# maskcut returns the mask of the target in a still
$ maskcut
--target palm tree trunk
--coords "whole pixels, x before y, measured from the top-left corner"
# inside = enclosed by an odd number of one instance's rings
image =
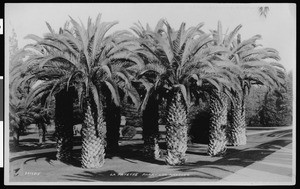
[[[231,108],[231,112],[229,118],[229,125],[227,133],[228,134],[227,139],[228,137],[228,144],[231,145],[236,146],[245,145],[247,140],[246,137],[246,132],[245,113],[245,104],[243,100],[236,99],[236,104],[235,108],[232,104]]]
[[[170,99],[168,100],[167,111],[166,137],[167,151],[166,160],[167,164],[172,165],[177,165],[184,164],[186,160],[187,140],[187,132],[188,128],[187,121],[187,107],[185,102],[181,93],[178,89],[176,90],[173,89],[172,95]]]
[[[159,126],[158,122],[159,118],[159,106],[158,102],[156,98],[156,94],[152,94],[149,98],[145,109],[143,112],[142,118],[143,122],[143,130],[144,150],[144,155],[149,158],[154,159],[158,159],[160,156],[160,151],[158,142],[159,138]]]
[[[39,144],[41,144],[45,143],[45,139],[46,129],[45,124],[41,123],[38,123],[39,135]]]
[[[72,158],[73,140],[73,107],[72,92],[74,91],[68,91],[64,90],[62,91],[56,95],[55,100],[55,124],[56,136],[57,148],[57,152],[56,156],[58,160],[67,162]]]
[[[227,98],[225,94],[223,93],[217,93],[218,97],[213,95],[210,96],[210,112],[211,116],[210,120],[209,139],[208,150],[208,154],[211,156],[215,156],[222,155],[226,150],[226,145],[227,141],[226,137],[227,117]]]
[[[99,168],[103,166],[105,159],[105,148],[106,142],[104,136],[104,132],[103,130],[105,126],[105,123],[103,117],[103,113],[101,109],[100,113],[101,114],[96,116],[97,123],[95,123],[95,121],[94,116],[96,112],[95,107],[92,106],[88,100],[85,105],[85,111],[84,122],[82,126],[83,141],[82,146],[82,155],[81,153],[82,161],[82,167],[85,168]]]
[[[120,133],[121,115],[120,108],[115,105],[114,103],[108,102],[107,105],[106,110],[106,114],[105,118],[106,124],[107,134],[106,132],[107,142],[107,151],[111,152],[112,153],[117,153],[119,149],[119,143]]]
[[[13,130],[13,142],[14,146],[18,146],[19,144],[19,139],[20,133],[19,128],[16,128],[16,126]]]

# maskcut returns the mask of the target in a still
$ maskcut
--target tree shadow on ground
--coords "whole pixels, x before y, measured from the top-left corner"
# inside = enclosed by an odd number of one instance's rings
[[[287,136],[292,136],[292,133],[286,133],[286,131],[284,130],[282,131],[277,131],[270,133],[265,136],[270,137],[277,137],[275,136],[279,137],[278,136],[282,137]]]
[[[235,173],[236,171],[264,158],[285,146],[291,143],[291,139],[279,139],[261,144],[254,147],[250,147],[242,150],[232,148],[228,150],[226,156],[214,161],[201,161],[186,163],[185,165],[177,166],[168,166],[176,173],[180,172],[185,176],[175,176],[171,174],[161,175],[155,175],[155,173],[147,172],[134,172],[118,173],[113,170],[97,172],[89,171],[84,171],[83,173],[72,175],[65,175],[69,181],[117,181],[153,181],[157,182],[166,181],[173,181],[177,179],[192,178],[202,180],[219,180],[228,175]],[[146,160],[140,152],[142,144],[137,145],[127,145],[122,153],[118,155],[118,157],[129,160],[137,160],[167,166],[164,161],[151,162],[154,160]]]
[[[187,172],[196,171],[195,169],[203,168],[204,169],[209,170],[210,174],[215,173],[214,176],[218,176],[223,178],[225,176],[233,173],[240,169],[241,169],[261,160],[285,146],[293,142],[289,139],[279,139],[272,141],[261,144],[254,147],[250,147],[242,150],[234,149],[228,149],[226,155],[220,159],[213,162],[203,161],[199,161],[191,163],[186,164],[181,166],[173,166],[172,169],[182,172]]]
[[[45,159],[45,161],[52,165],[54,163],[52,162],[58,161],[56,157],[56,151],[50,151],[52,152],[48,152],[36,154],[23,155],[25,156],[12,158],[11,157],[10,162],[12,162],[17,160],[19,159],[28,158],[30,158],[23,162],[24,165],[30,162],[30,161],[34,161],[36,162],[40,159]],[[81,167],[81,149],[77,149],[72,151],[72,158],[67,161],[61,161],[61,163],[65,163],[64,164],[76,167]]]
[[[32,150],[48,149],[55,148],[56,146],[56,140],[52,133],[48,133],[50,134],[46,134],[46,139],[45,143],[41,144],[39,143],[39,139],[37,138],[24,138],[19,140],[19,145],[17,146],[15,146],[13,140],[10,140],[9,143],[9,151],[12,152],[33,151]],[[73,141],[73,145],[76,146],[80,146],[82,143],[81,137],[79,136],[74,136]]]
[[[49,153],[43,153],[36,155],[32,158],[30,158],[23,162],[25,163],[23,163],[24,165],[30,162],[31,161],[35,161],[35,163],[38,159],[45,158],[48,163],[51,164],[51,161],[56,160],[56,153],[51,152]]]
[[[108,154],[107,153],[106,158],[118,157],[123,160],[133,163],[136,163],[133,161],[130,160],[136,160],[154,164],[163,165],[165,165],[165,162],[161,160],[157,160],[150,158],[145,157],[143,153],[143,144],[141,143],[139,144],[129,144],[122,146],[120,146],[120,148],[119,152],[112,154]]]
[[[9,145],[10,151],[11,152],[17,152],[28,151],[44,149],[50,149],[55,148],[56,144],[52,143],[47,143],[41,144],[37,142],[29,143],[21,143],[17,146],[14,145],[12,141]]]
[[[238,170],[248,166],[255,162],[263,159],[267,156],[271,154],[292,142],[291,138],[292,134],[290,133],[281,133],[280,131],[275,139],[256,145],[256,141],[251,141],[252,145],[241,148],[229,147],[226,152],[225,156],[218,158],[214,161],[205,160],[193,162],[188,162],[184,165],[178,166],[170,166],[166,165],[163,158],[156,160],[146,158],[143,154],[143,143],[127,144],[120,147],[120,151],[116,154],[106,154],[106,158],[111,158],[115,156],[131,163],[139,163],[134,160],[165,166],[170,170],[174,170],[174,172],[179,172],[188,174],[187,176],[157,175],[152,176],[155,173],[145,172],[133,172],[127,171],[127,175],[133,174],[136,176],[128,176],[120,175],[113,170],[97,172],[93,171],[84,171],[83,173],[71,175],[65,175],[69,181],[145,181],[171,181],[180,178],[194,178],[214,180],[218,180],[237,171]],[[51,162],[56,160],[56,152],[50,152],[27,155],[21,157],[11,158],[10,161],[11,162],[19,158],[32,157],[23,163],[27,163],[30,161],[36,161],[40,158],[45,158],[48,163],[51,164]],[[80,158],[81,160],[81,149],[77,149],[73,151],[73,159],[65,164],[67,164],[76,167],[81,167]],[[199,158],[207,155],[204,148],[194,151],[190,148],[187,152],[187,154],[193,154],[200,155]],[[160,148],[165,151],[166,147],[165,142],[160,142]],[[271,134],[267,134],[263,136],[270,135]]]

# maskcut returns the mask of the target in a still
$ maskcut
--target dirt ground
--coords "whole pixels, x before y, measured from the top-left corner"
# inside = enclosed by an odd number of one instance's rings
[[[225,157],[211,157],[206,154],[207,144],[201,144],[191,143],[188,145],[187,156],[188,159],[185,165],[179,166],[170,166],[165,164],[163,156],[157,160],[152,160],[144,158],[142,154],[143,142],[141,139],[141,130],[138,129],[137,135],[130,140],[124,140],[121,136],[120,145],[120,152],[116,155],[106,154],[105,165],[98,169],[84,169],[80,167],[80,155],[81,151],[80,140],[80,136],[75,136],[74,161],[67,164],[59,162],[55,160],[55,141],[52,136],[53,129],[48,131],[46,144],[42,145],[38,145],[38,135],[33,127],[26,135],[21,137],[20,143],[20,147],[10,149],[9,178],[9,182],[16,183],[28,183],[32,184],[36,182],[41,183],[68,184],[76,182],[91,183],[107,183],[126,182],[130,183],[147,182],[192,182],[205,183],[218,182],[242,169],[262,160],[273,153],[284,147],[292,144],[292,130],[277,130],[265,132],[257,130],[251,130],[247,131],[248,139],[247,145],[236,147],[228,147]],[[286,156],[287,157],[275,160],[288,166],[283,167],[269,166],[265,165],[265,170],[271,174],[292,175],[292,157]],[[161,134],[160,146],[162,150],[166,149],[164,141],[164,128],[160,128]],[[262,169],[261,165],[258,169]]]

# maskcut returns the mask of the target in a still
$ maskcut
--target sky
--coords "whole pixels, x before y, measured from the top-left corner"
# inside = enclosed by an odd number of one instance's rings
[[[110,22],[111,21],[119,21],[119,24],[113,27],[111,32],[124,29],[129,30],[133,25],[139,21],[145,26],[147,22],[153,29],[160,18],[166,18],[173,28],[178,29],[181,23],[185,22],[187,27],[194,26],[201,22],[205,23],[203,30],[207,32],[212,29],[216,29],[218,21],[221,21],[224,34],[228,28],[228,32],[232,31],[237,25],[242,24],[240,32],[243,40],[258,34],[262,35],[262,39],[258,42],[264,46],[274,48],[279,51],[281,59],[280,63],[284,65],[287,70],[295,70],[296,60],[296,6],[292,4],[216,4],[187,3],[185,4],[171,3],[167,4],[147,3],[141,3],[137,4],[133,3],[116,4],[102,3],[93,4],[89,3],[58,4],[52,3],[39,3],[41,4],[28,3],[24,4],[20,3],[9,3],[5,5],[5,35],[7,40],[13,28],[15,30],[20,48],[33,41],[23,38],[29,34],[34,34],[41,36],[49,31],[45,23],[47,21],[52,27],[56,31],[71,17],[78,21],[81,20],[85,25],[89,16],[94,20],[100,12],[102,15],[102,21]],[[269,10],[266,17],[260,15],[257,8],[268,6]]]

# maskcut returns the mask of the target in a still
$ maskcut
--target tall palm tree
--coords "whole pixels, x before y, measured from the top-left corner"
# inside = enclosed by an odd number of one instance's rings
[[[106,139],[107,143],[106,150],[107,153],[111,153],[113,154],[118,152],[119,150],[119,143],[118,145],[119,139],[119,133],[121,116],[120,111],[120,107],[115,105],[111,98],[111,93],[110,95],[109,91],[106,91],[105,100],[103,101],[104,107],[103,112],[104,110],[104,114],[106,125],[107,130],[106,131]],[[104,91],[103,89],[102,92]]]
[[[66,97],[64,93],[68,93],[72,88],[76,89],[80,104],[84,111],[83,135],[82,154],[82,168],[95,168],[100,167],[104,164],[105,148],[106,143],[104,130],[105,124],[103,114],[102,96],[101,92],[104,84],[109,90],[113,101],[118,107],[120,103],[118,92],[118,87],[121,82],[125,83],[123,89],[131,88],[126,75],[123,71],[126,67],[120,69],[120,64],[117,60],[127,64],[127,69],[138,69],[135,63],[137,59],[128,48],[131,44],[129,32],[121,31],[116,32],[107,37],[106,32],[118,22],[105,22],[101,23],[101,16],[99,13],[94,24],[90,19],[88,19],[87,28],[80,24],[70,17],[71,28],[66,25],[62,30],[62,27],[57,35],[48,23],[47,25],[51,31],[42,38],[32,35],[28,37],[37,41],[37,45],[29,46],[39,52],[36,54],[32,54],[27,62],[31,64],[29,71],[35,78],[44,81],[43,85],[35,89],[31,94],[31,99],[43,92],[47,91],[48,99],[55,94],[61,96]],[[114,73],[114,69],[119,67],[119,71]],[[113,79],[118,76],[119,82]],[[70,118],[72,113],[69,113]]]
[[[203,25],[203,23],[185,30],[185,23],[182,23],[178,31],[174,31],[170,26],[164,19],[163,23],[166,29],[160,29],[160,33],[151,32],[147,32],[147,34],[155,43],[145,39],[142,43],[143,49],[139,52],[145,55],[149,60],[142,71],[141,69],[140,77],[150,78],[149,74],[156,79],[154,85],[150,86],[145,98],[148,99],[152,91],[160,89],[166,93],[168,97],[167,104],[167,118],[166,133],[167,151],[166,162],[171,165],[177,165],[182,164],[186,161],[187,139],[187,109],[189,105],[192,94],[190,90],[191,88],[191,80],[193,80],[200,71],[209,70],[211,71],[219,69],[215,66],[221,61],[217,60],[221,58],[215,55],[225,52],[223,48],[217,47],[209,44],[213,41],[209,35],[200,30]],[[216,81],[208,79],[207,81],[212,83],[213,86],[218,84]],[[200,84],[202,82],[198,81],[196,83]]]
[[[144,148],[144,155],[149,158],[153,158],[156,159],[160,157],[160,150],[158,142],[159,140],[159,103],[161,99],[161,95],[158,90],[154,91],[154,85],[156,81],[155,77],[151,77],[151,75],[147,75],[146,78],[138,74],[137,78],[143,87],[139,87],[145,89],[146,94],[143,93],[144,98],[140,108],[141,113],[142,111],[143,132]],[[152,32],[158,34],[159,34],[163,25],[163,19],[160,19],[157,24],[153,31],[147,23],[146,28],[144,28],[140,22],[135,24],[135,26],[130,28],[138,35],[138,40],[142,40],[144,42],[149,41],[148,45],[151,45],[151,43],[157,43],[148,34]],[[148,64],[148,58],[141,53],[137,54]]]
[[[220,49],[221,51],[217,52],[211,61],[214,63],[214,69],[203,72],[203,70],[198,71],[198,74],[196,78],[198,85],[204,83],[204,87],[197,88],[201,92],[195,95],[197,99],[200,94],[204,97],[209,95],[210,113],[210,122],[209,137],[208,154],[212,156],[221,155],[226,151],[226,145],[227,141],[226,138],[227,116],[227,111],[228,99],[232,102],[233,98],[231,97],[235,96],[240,89],[236,75],[240,72],[239,68],[230,62],[228,58],[227,58],[229,51],[224,45],[221,45],[223,41],[222,30],[221,26],[219,23],[217,31],[211,31],[212,36],[211,43],[208,44],[210,48]]]
[[[262,39],[260,35],[257,35],[247,40],[241,41],[236,47],[232,49],[231,60],[235,63],[240,67],[242,71],[242,75],[240,75],[240,83],[242,90],[240,97],[235,99],[238,105],[235,109],[231,109],[231,120],[228,134],[229,144],[234,145],[242,145],[246,144],[246,140],[245,107],[245,95],[249,94],[252,85],[263,85],[269,88],[275,88],[283,85],[285,76],[285,70],[283,66],[277,62],[280,58],[277,51],[272,48],[258,48],[259,45],[255,43],[258,39]]]
[[[48,113],[52,111],[49,109],[44,108],[40,103],[41,98],[38,98],[33,102],[29,104],[26,104],[26,99],[24,98],[19,99],[17,98],[12,94],[11,96],[10,94],[9,109],[9,113],[10,127],[13,133],[13,140],[15,145],[17,146],[19,142],[20,131],[25,130],[25,127],[31,124],[35,124],[38,126],[39,132],[39,143],[41,144],[45,142],[46,126],[46,124],[48,124],[50,120],[49,114]]]
[[[215,38],[215,44],[226,48],[231,52],[228,54],[224,54],[226,58],[235,64],[240,68],[241,72],[238,73],[239,84],[241,88],[240,94],[235,97],[231,102],[236,104],[231,106],[228,116],[229,122],[227,129],[227,134],[228,144],[233,145],[241,145],[246,144],[246,135],[245,112],[245,104],[244,99],[246,94],[249,92],[251,85],[255,84],[266,85],[270,87],[274,87],[277,85],[281,85],[284,77],[284,68],[279,64],[275,62],[270,62],[271,58],[276,61],[280,59],[277,50],[270,48],[257,48],[260,46],[255,42],[262,37],[257,35],[247,40],[241,41],[241,37],[238,33],[242,26],[243,25],[238,25],[235,29],[228,34],[223,34],[221,22],[218,22],[218,30],[212,31]]]
[[[73,156],[72,152],[73,146],[73,104],[75,96],[75,92],[74,88],[65,88],[54,94],[55,100],[55,120],[54,118],[55,125],[55,133],[57,145],[56,148],[57,148],[57,152],[56,156],[58,160],[67,162],[71,160]]]
[[[215,156],[222,155],[226,150],[226,145],[227,141],[226,137],[227,119],[227,106],[229,101],[233,102],[235,97],[239,92],[241,90],[238,84],[238,79],[236,76],[236,74],[241,71],[236,66],[229,62],[224,64],[223,59],[222,64],[215,65],[215,69],[211,70],[201,71],[193,78],[197,81],[196,89],[193,89],[196,103],[200,97],[203,100],[209,101],[210,118],[209,135],[209,140],[207,152],[210,156]],[[235,106],[235,103],[232,104]]]
[[[27,97],[31,87],[32,87],[32,83],[29,81],[24,81],[23,77],[25,76],[25,71],[22,66],[24,57],[17,52],[14,56],[11,57],[10,62],[9,89],[10,87],[9,102],[9,107],[10,128],[13,132],[13,136],[14,144],[18,146],[20,132],[25,130],[26,126],[32,123],[39,123],[43,124],[44,116],[41,114],[39,114],[39,111],[44,112],[41,107],[37,103],[38,99],[34,102],[28,105],[26,103],[26,97]]]
[[[113,81],[117,87],[117,94],[120,101],[125,98],[129,98],[134,105],[134,108],[137,109],[140,104],[140,98],[139,94],[134,86],[132,82],[135,80],[135,74],[139,68],[133,65],[133,63],[120,59],[121,60],[111,62],[110,65],[112,72],[111,71]],[[110,152],[114,153],[118,152],[119,146],[119,130],[121,122],[121,110],[120,105],[118,105],[113,101],[112,94],[106,85],[102,85],[102,92],[105,96],[104,100],[105,106],[105,117],[107,132],[106,134],[107,138],[107,148]],[[135,61],[139,61],[138,59]]]
[[[27,110],[22,102],[17,103],[13,103],[10,99],[9,106],[9,116],[10,130],[12,131],[13,137],[14,146],[18,146],[19,144],[19,140],[20,132],[26,125],[30,125],[28,124],[33,121],[33,117],[28,112],[28,110]]]

